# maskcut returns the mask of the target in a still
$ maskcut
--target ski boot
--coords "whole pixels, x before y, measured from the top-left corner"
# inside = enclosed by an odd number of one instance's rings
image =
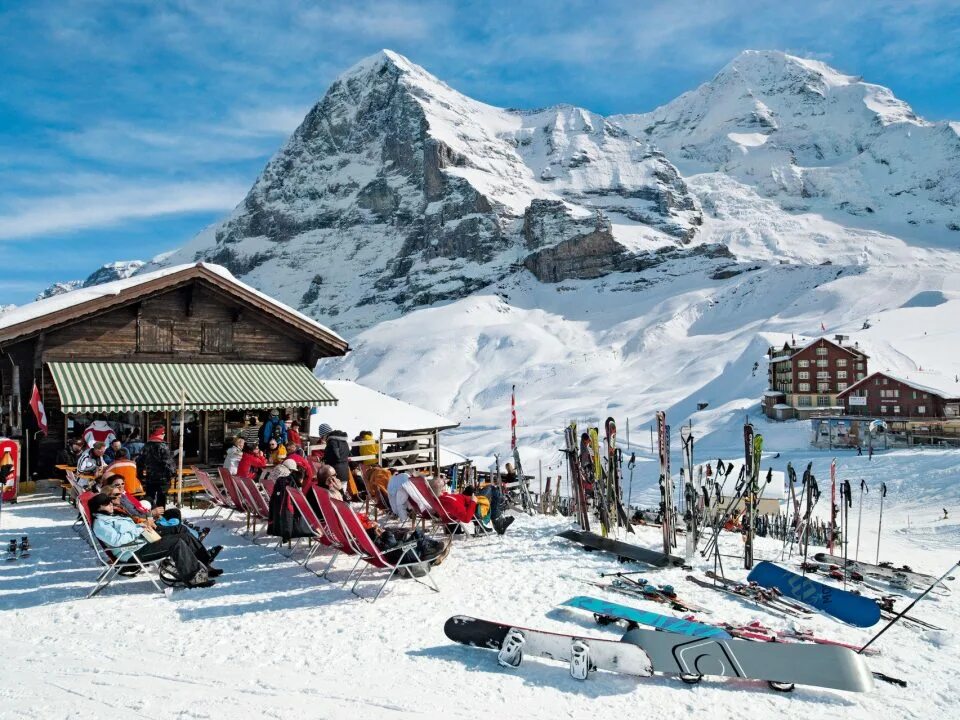
[[[12,562],[17,560],[17,543],[16,539],[10,539],[7,549],[7,561]]]
[[[525,641],[525,637],[522,631],[515,629],[510,629],[507,634],[501,646],[498,656],[498,664],[504,667],[517,667],[521,664],[523,655],[522,648]]]
[[[20,542],[19,549],[20,553],[20,557],[29,557],[30,553],[30,545],[29,541],[28,536],[22,536]]]
[[[570,669],[570,673],[572,677],[578,680],[586,680],[590,671],[595,669],[590,656],[589,645],[583,640],[574,638],[571,642]]]

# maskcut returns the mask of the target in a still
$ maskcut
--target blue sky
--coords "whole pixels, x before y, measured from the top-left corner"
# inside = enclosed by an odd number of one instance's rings
[[[887,86],[927,119],[960,119],[960,3],[935,0],[760,2],[748,1],[510,2],[269,2],[44,0],[0,1],[0,216],[0,247],[6,271],[0,278],[0,304],[25,302],[53,281],[82,278],[106,261],[147,258],[178,246],[238,204],[266,161],[341,70],[384,47],[397,50],[467,95],[500,106],[537,107],[566,101],[604,114],[647,111],[708,79],[743,49],[778,49],[824,61],[845,72]]]

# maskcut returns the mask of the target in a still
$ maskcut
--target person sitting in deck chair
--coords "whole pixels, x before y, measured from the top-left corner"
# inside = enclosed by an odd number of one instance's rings
[[[104,471],[104,476],[108,478],[117,475],[123,478],[125,492],[135,495],[143,495],[144,491],[143,487],[137,475],[137,467],[135,462],[129,459],[128,451],[124,448],[120,448],[116,453],[115,459]]]
[[[161,536],[186,531],[202,542],[205,537],[210,533],[210,527],[200,528],[188,522],[182,522],[180,510],[175,507],[165,508],[150,508],[148,502],[145,506],[133,495],[124,491],[123,479],[119,475],[105,478],[100,491],[114,499],[115,513],[125,515],[129,517],[139,524],[152,518],[155,524],[154,528]]]
[[[272,438],[268,441],[266,453],[269,463],[273,465],[278,465],[286,459],[287,451],[284,445],[279,443],[276,439]]]
[[[482,522],[489,520],[498,534],[502,535],[515,519],[513,516],[505,516],[503,512],[505,501],[501,490],[493,483],[482,483],[478,489],[468,485],[463,490],[463,495],[474,496],[478,504],[477,517]]]
[[[233,438],[230,446],[226,452],[223,467],[233,475],[238,475],[238,470],[241,459],[242,459],[245,442],[242,436],[237,436]]]
[[[247,442],[244,446],[243,453],[237,469],[236,476],[249,479],[253,478],[266,467],[267,460],[263,453],[256,444]]]
[[[110,549],[128,545],[119,556],[121,561],[129,559],[134,553],[142,562],[168,558],[173,562],[178,581],[189,587],[208,587],[214,584],[213,578],[222,574],[222,570],[212,566],[212,562],[223,546],[219,546],[209,551],[197,540],[187,533],[180,532],[161,536],[150,519],[140,526],[127,517],[114,514],[114,500],[109,496],[102,493],[90,498],[88,506],[93,520],[93,534]]]

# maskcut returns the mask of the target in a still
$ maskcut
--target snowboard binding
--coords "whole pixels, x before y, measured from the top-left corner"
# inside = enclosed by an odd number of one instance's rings
[[[585,641],[578,639],[572,639],[571,644],[570,667],[570,673],[573,678],[579,680],[586,680],[589,672],[596,669],[590,657],[589,646]]]
[[[501,646],[498,656],[498,664],[504,667],[511,667],[516,668],[521,664],[523,656],[522,648],[525,641],[525,637],[522,631],[515,629],[511,629],[507,634]]]

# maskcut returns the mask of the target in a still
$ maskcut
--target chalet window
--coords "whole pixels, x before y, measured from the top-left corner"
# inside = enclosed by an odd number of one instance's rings
[[[826,356],[828,353],[828,349],[825,347],[820,347],[816,348],[816,355],[821,356]]]
[[[914,389],[914,391],[912,391],[912,399],[917,399],[917,393]]]
[[[897,415],[901,414],[900,413],[900,406],[896,405],[898,406],[893,406],[893,413]]]
[[[864,373],[860,372],[858,372],[857,375],[857,379],[858,381],[864,379]]]
[[[899,394],[899,389],[895,389],[892,391],[893,395],[892,396],[896,398],[899,398],[900,392]]]
[[[817,385],[818,392],[829,392],[830,388],[830,382],[821,382],[823,383],[818,383],[818,387]]]
[[[923,405],[921,405],[917,407],[917,413],[918,415],[922,415],[926,414],[926,407]]]
[[[799,392],[809,392],[810,390],[810,384],[801,382],[798,385]]]
[[[817,396],[817,403],[818,407],[829,407],[831,404],[831,396]]]
[[[173,320],[167,319],[158,319],[140,318],[138,322],[137,348],[139,352],[168,353],[173,352]]]
[[[837,387],[838,391],[843,391],[847,389],[848,385],[846,382],[838,382]]]
[[[838,370],[837,373],[837,378],[840,379],[846,379],[847,377],[847,371],[843,370]]]
[[[829,371],[821,371],[817,372],[817,379],[820,380],[828,380],[830,379],[830,375]]]
[[[798,406],[810,406],[812,405],[810,396],[802,396],[797,398],[797,402]]]
[[[882,405],[881,404],[880,409],[881,414],[884,414],[888,412],[889,408],[890,407],[886,405]]]
[[[837,358],[836,363],[837,367],[846,367],[847,365],[847,360],[843,358]]]
[[[809,372],[807,371],[799,371],[798,374],[798,379],[802,380],[806,380],[809,379]]]
[[[205,321],[202,324],[201,352],[205,354],[219,354],[228,353],[233,351],[233,323]]]
[[[800,367],[804,368],[809,367],[809,360],[801,359],[797,361],[797,366]]]
[[[816,361],[817,367],[825,368],[830,366],[828,360],[824,359],[819,359]]]

